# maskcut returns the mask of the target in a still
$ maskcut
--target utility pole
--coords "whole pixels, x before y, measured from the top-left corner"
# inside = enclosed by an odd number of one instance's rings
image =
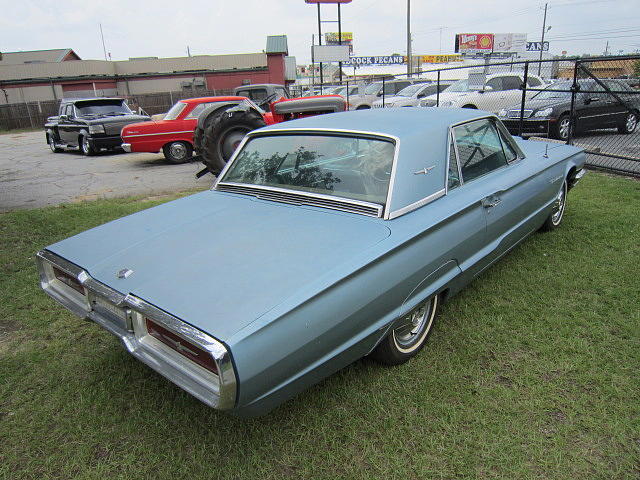
[[[187,53],[188,57],[191,57],[190,49],[188,45],[187,46]]]
[[[412,69],[412,61],[411,42],[410,19],[410,0],[407,0],[407,73],[410,78]]]
[[[539,59],[538,72],[538,76],[540,76],[541,72],[541,65],[544,48],[544,39],[546,28],[546,22],[548,3],[545,3],[544,12],[542,31],[541,40],[541,47]]]
[[[102,42],[103,50],[105,61],[107,61],[107,55],[106,50],[103,33],[101,22],[99,25],[100,29],[100,33]]]
[[[337,4],[338,22],[338,42],[341,47],[342,43],[342,40],[341,35],[342,37],[341,20],[341,12],[340,8],[341,4],[339,3]],[[338,67],[339,65],[339,79],[340,85],[342,82],[342,62],[339,62]]]
[[[607,39],[604,55],[607,56],[609,55],[609,42]]]

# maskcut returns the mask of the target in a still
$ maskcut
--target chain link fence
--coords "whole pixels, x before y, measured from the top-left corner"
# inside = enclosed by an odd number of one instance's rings
[[[314,87],[307,94],[336,93],[344,96],[351,109],[402,107],[450,108],[468,108],[485,110],[497,115],[512,134],[526,138],[549,138],[582,147],[588,154],[587,166],[640,177],[640,129],[638,125],[640,106],[640,55],[610,57],[594,57],[535,61],[493,62],[421,71],[409,75],[371,76],[330,86]]]
[[[0,131],[19,129],[40,128],[46,123],[48,117],[57,115],[60,102],[59,100],[30,102],[0,105]],[[232,95],[232,90],[199,90],[193,91],[186,90],[180,91],[167,92],[125,96],[131,109],[137,112],[139,108],[150,115],[154,115],[167,112],[177,101],[189,98],[228,95]]]

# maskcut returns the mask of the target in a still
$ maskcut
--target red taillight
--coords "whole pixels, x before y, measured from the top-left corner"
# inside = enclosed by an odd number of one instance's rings
[[[218,374],[218,370],[212,355],[208,352],[186,340],[160,325],[145,317],[146,328],[149,334],[158,340],[192,361],[213,373]]]
[[[77,291],[83,295],[85,295],[85,290],[81,283],[74,277],[54,266],[52,266],[53,271],[55,278],[62,282],[71,288]]]

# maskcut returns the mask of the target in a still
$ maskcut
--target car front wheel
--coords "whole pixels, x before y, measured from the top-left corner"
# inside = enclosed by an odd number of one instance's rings
[[[191,160],[192,156],[192,147],[188,143],[180,141],[176,141],[168,144],[163,147],[163,153],[167,161],[174,164],[179,164],[187,162]]]
[[[549,231],[553,230],[559,226],[563,218],[566,207],[566,202],[568,187],[566,179],[565,179],[559,192],[554,200],[552,210],[547,218],[541,228],[542,231]]]
[[[633,112],[629,112],[626,117],[624,123],[618,127],[619,133],[628,134],[633,133],[636,129],[638,122],[638,117],[637,113]]]
[[[387,365],[399,365],[414,357],[424,346],[433,327],[436,318],[439,305],[439,295],[434,295],[405,315],[392,330],[371,353],[372,358]]]
[[[50,148],[53,153],[59,153],[63,151],[62,149],[58,147],[55,141],[55,139],[53,135],[49,135],[48,139]]]

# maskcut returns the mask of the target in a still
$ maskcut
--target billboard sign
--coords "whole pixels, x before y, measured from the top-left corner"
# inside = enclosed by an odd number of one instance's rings
[[[526,51],[549,51],[549,43],[550,42],[547,41],[543,42],[527,42],[526,45]]]
[[[312,58],[314,63],[337,62],[345,62],[349,61],[349,45],[312,45]]]
[[[397,55],[392,55],[390,56],[370,56],[354,57],[350,57],[348,63],[345,64],[356,67],[371,65],[390,65],[405,64],[405,57]]]
[[[527,33],[506,33],[498,34],[494,34],[493,51],[496,52],[504,53],[525,52],[527,41]]]
[[[485,33],[483,34],[457,34],[455,44],[455,53],[475,53],[479,52],[489,53],[493,50],[494,40],[494,35]]]
[[[350,55],[353,51],[353,32],[342,32],[341,35],[342,41],[342,45],[349,45],[349,49]],[[325,43],[328,45],[339,45],[339,36],[338,32],[328,32],[324,34],[325,38]]]
[[[429,63],[434,64],[454,62],[461,61],[463,60],[461,54],[447,54],[443,55],[423,55],[419,56],[420,63]]]

